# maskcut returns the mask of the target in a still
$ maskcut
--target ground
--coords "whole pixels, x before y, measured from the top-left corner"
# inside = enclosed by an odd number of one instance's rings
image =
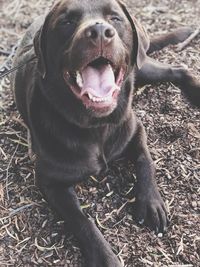
[[[131,193],[134,186],[134,169],[131,163],[117,162],[112,165],[108,174],[103,177],[95,177],[76,187],[84,212],[94,220],[120,259],[123,265],[127,267],[157,266],[195,266],[200,266],[200,233],[199,220],[200,200],[199,196],[200,166],[200,114],[197,108],[192,107],[180,93],[179,89],[170,84],[143,87],[136,96],[133,106],[145,126],[148,136],[148,144],[157,168],[157,180],[160,191],[165,201],[170,216],[170,225],[166,234],[162,237],[158,237],[148,229],[139,227],[132,218],[132,207],[134,199]],[[40,194],[35,184],[34,165],[28,158],[27,149],[26,129],[16,109],[10,89],[8,77],[0,80],[0,215],[0,266],[35,266],[82,267],[82,258],[76,241],[70,234],[64,235],[64,224],[51,210]],[[200,0],[145,0],[137,1],[128,1],[131,10],[147,29],[152,36],[157,32],[161,33],[169,31],[179,26],[192,26],[195,30],[200,24]],[[23,33],[37,15],[44,14],[53,1],[46,0],[0,0],[0,62],[6,69],[10,64],[9,58]],[[189,66],[195,75],[199,77],[200,69],[200,34],[182,51],[178,52],[176,47],[169,47],[160,52],[153,55],[156,59],[176,65],[183,63]]]

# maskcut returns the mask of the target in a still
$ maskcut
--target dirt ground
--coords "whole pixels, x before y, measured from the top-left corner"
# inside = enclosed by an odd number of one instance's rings
[[[109,172],[106,176],[89,180],[76,187],[79,197],[86,214],[94,219],[125,267],[167,266],[171,267],[176,266],[195,267],[200,266],[200,220],[199,216],[200,206],[200,114],[197,108],[193,108],[180,93],[179,89],[171,84],[153,86],[146,86],[136,95],[133,106],[145,126],[148,136],[148,143],[157,168],[157,182],[168,209],[171,222],[167,233],[162,237],[158,237],[147,228],[138,227],[132,217],[132,203],[134,199],[131,193],[134,186],[134,169],[131,163],[126,163],[119,161],[112,165]],[[75,239],[70,234],[64,235],[65,225],[49,208],[47,203],[43,199],[35,185],[34,167],[27,154],[27,148],[26,129],[16,109],[9,86],[9,78],[0,79],[0,267],[21,266],[26,267],[33,266],[82,267],[82,258]],[[131,10],[152,35],[169,31],[179,26],[192,26],[195,30],[200,24],[200,0],[143,0],[137,1],[128,1]],[[25,30],[37,15],[45,13],[53,2],[46,0],[0,0],[0,66],[4,66],[3,70],[10,66],[10,58],[13,54],[18,41]],[[169,47],[160,52],[153,55],[156,59],[176,65],[182,63],[188,65],[196,76],[200,76],[200,33],[183,51],[178,52],[176,47]]]

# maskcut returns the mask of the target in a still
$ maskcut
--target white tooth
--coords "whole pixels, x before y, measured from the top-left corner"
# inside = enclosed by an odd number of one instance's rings
[[[77,74],[76,77],[76,81],[78,85],[78,86],[82,88],[83,86],[83,81],[80,73],[77,71],[76,74]]]
[[[93,96],[92,94],[88,93],[88,95],[89,99],[93,101],[94,102],[99,102],[97,103],[101,102],[105,102],[109,100],[109,96],[103,98],[102,96],[102,98]]]
[[[92,99],[92,95],[89,93],[88,92],[89,99]]]

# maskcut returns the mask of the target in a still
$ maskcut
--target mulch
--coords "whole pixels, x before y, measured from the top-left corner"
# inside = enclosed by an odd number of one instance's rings
[[[200,231],[199,222],[200,200],[200,114],[198,109],[191,106],[181,94],[178,88],[171,84],[162,84],[154,86],[146,86],[138,91],[133,103],[133,107],[145,126],[148,136],[148,144],[157,168],[157,180],[160,191],[165,201],[171,221],[167,233],[161,237],[157,236],[147,228],[138,226],[133,219],[133,212],[132,207],[134,200],[133,194],[135,177],[134,166],[129,162],[117,161],[110,168],[109,172],[104,177],[93,177],[83,184],[78,185],[76,189],[83,208],[86,214],[94,220],[115,252],[126,267],[160,267],[166,266],[173,267],[200,267]],[[82,258],[76,241],[70,233],[65,234],[65,225],[49,207],[35,185],[34,163],[28,158],[27,132],[23,122],[16,109],[10,88],[9,77],[0,80],[0,267],[15,266],[39,266],[78,267],[82,266]],[[191,26],[196,30],[200,24],[200,0],[194,0],[159,0],[151,1],[145,0],[137,1],[127,1],[130,8],[136,16],[153,36],[155,32],[162,33],[181,26]],[[0,4],[0,72],[4,71],[10,67],[10,60],[14,54],[17,45],[24,31],[37,16],[44,13],[51,5],[53,1],[41,0],[37,1],[31,0],[2,0]],[[187,64],[196,76],[200,77],[200,33],[184,50],[178,51],[177,47],[169,47],[152,55],[155,59],[175,65]]]

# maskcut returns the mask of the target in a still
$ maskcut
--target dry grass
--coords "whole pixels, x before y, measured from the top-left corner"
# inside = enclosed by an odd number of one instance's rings
[[[116,162],[106,176],[100,178],[94,177],[77,187],[77,191],[84,209],[87,214],[93,218],[126,267],[141,266],[195,267],[200,266],[200,240],[199,217],[200,201],[199,197],[200,167],[200,115],[198,110],[190,106],[180,94],[179,89],[170,84],[157,86],[147,86],[136,98],[134,102],[134,108],[144,124],[148,133],[148,143],[157,166],[157,178],[160,190],[166,202],[171,220],[168,232],[164,237],[157,237],[147,229],[138,227],[133,220],[131,207],[134,200],[131,192],[134,187],[134,171],[131,163]],[[48,207],[35,185],[34,167],[27,155],[26,129],[16,109],[9,86],[9,80],[5,77],[0,83],[0,220],[0,266],[55,266],[80,267],[82,260],[76,241],[70,234],[64,235],[65,226]],[[134,12],[149,30],[152,35],[156,32],[163,32],[178,26],[191,25],[196,29],[200,24],[200,0],[194,0],[190,1],[182,0],[175,1],[159,0],[150,1],[143,0],[139,1],[129,1],[129,5],[133,7]],[[52,1],[42,0],[36,1],[14,0],[2,0],[0,10],[0,64],[4,64],[4,68],[10,68],[10,58],[14,53],[16,45],[22,34],[35,17],[48,9]],[[178,51],[175,47],[168,48],[153,56],[164,62],[169,62],[175,65],[182,63],[187,64],[199,77],[200,69],[200,44],[199,35],[182,51]]]

